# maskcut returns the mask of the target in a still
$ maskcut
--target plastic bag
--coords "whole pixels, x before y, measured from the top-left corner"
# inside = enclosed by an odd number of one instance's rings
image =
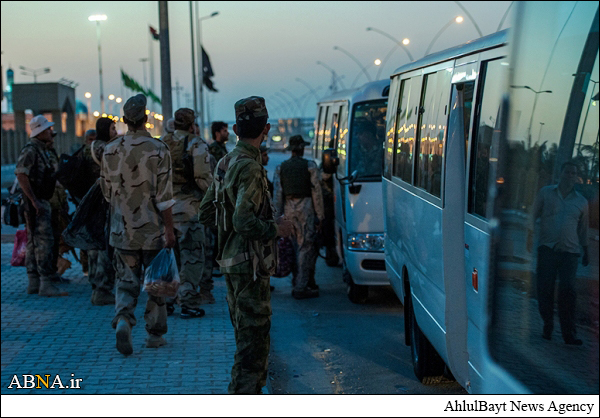
[[[96,182],[82,199],[74,214],[73,218],[62,234],[64,240],[67,245],[84,250],[105,250],[107,245],[105,231],[107,218],[108,204],[104,198],[102,191],[98,182]]]
[[[277,242],[278,262],[276,270],[273,276],[279,278],[288,276],[292,271],[293,267],[295,263],[295,255],[292,242],[289,238],[285,238],[281,237],[283,238],[279,238]]]
[[[176,297],[180,283],[180,279],[177,266],[175,255],[173,250],[169,248],[165,248],[159,252],[146,269],[145,273],[143,290],[154,296],[163,297]]]
[[[27,233],[25,229],[16,231],[14,244],[13,251],[10,264],[16,267],[21,267],[25,266],[26,249],[27,241]]]

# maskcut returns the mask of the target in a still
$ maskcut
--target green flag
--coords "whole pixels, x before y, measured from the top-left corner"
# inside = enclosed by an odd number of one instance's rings
[[[139,92],[147,96],[147,98],[160,105],[161,105],[161,101],[159,97],[155,96],[157,95],[149,89],[145,90],[139,83],[129,76],[121,69],[121,73],[122,79],[124,86],[128,88],[134,92]]]

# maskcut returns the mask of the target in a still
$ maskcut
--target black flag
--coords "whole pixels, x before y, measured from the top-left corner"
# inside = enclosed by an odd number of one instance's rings
[[[210,61],[208,56],[203,47],[202,48],[202,54],[203,72],[202,70],[203,78],[203,83],[210,91],[218,92],[218,90],[214,87],[211,79],[214,75]]]

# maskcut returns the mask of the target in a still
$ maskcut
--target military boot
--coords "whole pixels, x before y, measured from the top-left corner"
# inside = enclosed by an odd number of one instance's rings
[[[149,348],[157,348],[166,345],[167,343],[166,339],[161,336],[150,334],[149,334],[146,341],[146,347]]]
[[[116,346],[119,352],[124,355],[129,355],[133,353],[132,341],[131,332],[131,326],[128,320],[124,318],[120,318],[117,324],[116,331]]]
[[[50,280],[42,280],[40,284],[38,295],[43,296],[50,297],[54,297],[69,296],[68,292],[64,292],[52,284]]]
[[[93,290],[91,300],[92,305],[96,306],[111,305],[115,305],[115,297],[112,293],[102,290]]]
[[[40,279],[41,278],[38,277],[34,278],[30,278],[28,279],[29,281],[27,289],[27,294],[37,294],[39,293],[40,283]]]

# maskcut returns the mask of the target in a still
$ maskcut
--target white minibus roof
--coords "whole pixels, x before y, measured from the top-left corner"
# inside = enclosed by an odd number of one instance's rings
[[[501,31],[482,37],[448,49],[430,54],[421,59],[404,65],[398,68],[392,73],[391,77],[399,74],[408,72],[442,62],[457,58],[477,52],[498,47],[506,43],[508,38],[508,28]]]
[[[389,89],[385,88],[390,86],[390,79],[376,81],[367,83],[355,89],[349,89],[337,92],[318,101],[318,104],[322,103],[346,100],[353,102],[351,103],[379,99],[386,97]],[[386,94],[384,95],[384,89]]]

